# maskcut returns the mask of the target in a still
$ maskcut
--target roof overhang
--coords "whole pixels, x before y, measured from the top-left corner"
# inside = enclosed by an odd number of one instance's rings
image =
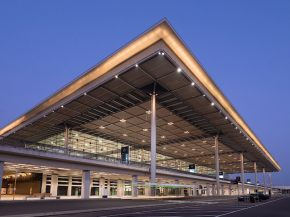
[[[147,54],[149,54],[156,50],[156,43],[163,50],[164,50],[171,56],[177,56],[176,62],[181,66],[188,76],[192,78],[206,92],[211,96],[211,100],[225,113],[230,117],[233,122],[242,129],[244,134],[248,136],[251,141],[255,144],[279,171],[281,168],[243,119],[238,113],[211,78],[190,50],[178,35],[166,19],[163,19],[133,40],[77,78],[63,88],[46,99],[29,111],[2,129],[0,131],[0,135],[7,136],[23,127],[28,123],[43,115],[48,109],[52,109],[59,106],[64,102],[69,100],[74,96],[80,94],[93,87],[106,81],[116,74],[142,59],[141,51],[146,50]]]

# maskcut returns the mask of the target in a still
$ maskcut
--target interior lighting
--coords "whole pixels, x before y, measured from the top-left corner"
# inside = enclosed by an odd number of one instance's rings
[[[174,151],[174,153],[177,153],[177,151]]]
[[[204,97],[206,96],[204,95],[203,95]]]
[[[211,105],[214,106],[214,103],[212,101]]]
[[[163,147],[163,149],[166,149],[166,147]]]
[[[63,108],[65,106],[62,105],[61,107]]]
[[[188,131],[183,132],[187,134],[190,132]]]
[[[210,157],[213,158],[215,157]]]
[[[181,72],[181,68],[179,68],[178,67],[177,72]]]
[[[161,136],[161,138],[165,138],[165,136]]]
[[[168,125],[170,125],[170,126],[174,124],[171,122],[169,122]]]
[[[184,156],[187,156],[187,154],[184,154]]]
[[[89,146],[89,144],[85,144],[85,146]]]
[[[160,55],[162,53],[159,52],[158,54]]]
[[[142,140],[142,142],[145,142],[145,140]]]
[[[203,143],[206,143],[208,141],[203,141]]]
[[[127,121],[123,119],[119,120],[124,123],[125,122]]]
[[[228,117],[225,117],[225,119],[228,119]]]
[[[148,114],[149,114],[153,113],[149,110],[145,112]]]
[[[185,144],[183,144],[180,146],[185,146]]]
[[[228,155],[231,156],[233,155]]]
[[[101,129],[105,129],[106,128],[102,126],[98,127]]]
[[[118,75],[116,75],[115,78],[118,78]]]
[[[143,129],[143,131],[148,131],[148,129]]]
[[[137,64],[134,66],[138,67],[138,64]]]
[[[219,150],[222,151],[224,150]]]
[[[193,86],[196,84],[193,82],[190,84]]]
[[[191,149],[194,151],[196,149]]]
[[[162,52],[162,55],[164,55],[164,52]]]
[[[127,136],[127,134],[123,134],[123,136]]]
[[[87,95],[85,92],[84,95]]]

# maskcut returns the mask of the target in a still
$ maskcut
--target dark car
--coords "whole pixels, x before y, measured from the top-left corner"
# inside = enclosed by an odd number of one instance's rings
[[[261,197],[261,199],[265,200],[269,199],[269,196],[262,193],[258,193],[259,197]]]

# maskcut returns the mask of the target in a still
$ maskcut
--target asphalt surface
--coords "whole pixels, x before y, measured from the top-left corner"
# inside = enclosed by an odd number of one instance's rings
[[[250,216],[261,217],[275,216],[279,217],[290,216],[290,195],[280,195],[259,203],[248,203],[240,202],[238,205],[236,197],[227,196],[213,197],[194,197],[194,198],[155,200],[151,199],[145,200],[132,200],[110,199],[69,200],[58,200],[22,202],[0,202],[0,216],[8,216],[17,215],[22,217],[33,216],[48,216],[71,217],[119,216],[133,217],[134,216],[183,216],[202,217],[211,216],[246,217]]]

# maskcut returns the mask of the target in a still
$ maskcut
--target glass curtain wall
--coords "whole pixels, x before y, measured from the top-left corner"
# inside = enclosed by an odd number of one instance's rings
[[[69,133],[68,150],[69,155],[82,156],[85,154],[92,154],[93,157],[95,153],[99,156],[105,156],[113,158],[120,159],[121,157],[121,148],[128,146],[121,143],[108,140],[102,138],[79,132],[71,130]],[[189,171],[189,164],[192,164],[192,162],[188,162],[184,160],[180,161],[180,159],[175,159],[171,157],[156,153],[156,165],[162,167],[185,171]],[[65,136],[65,132],[58,134],[41,141],[38,143],[49,145],[46,151],[56,151],[60,153],[64,153],[63,151]],[[129,155],[130,161],[141,162],[142,149],[130,146],[130,153]],[[195,173],[207,175],[211,175],[215,176],[215,170],[207,167],[195,164]],[[151,152],[143,149],[143,164],[150,164],[151,160]]]

